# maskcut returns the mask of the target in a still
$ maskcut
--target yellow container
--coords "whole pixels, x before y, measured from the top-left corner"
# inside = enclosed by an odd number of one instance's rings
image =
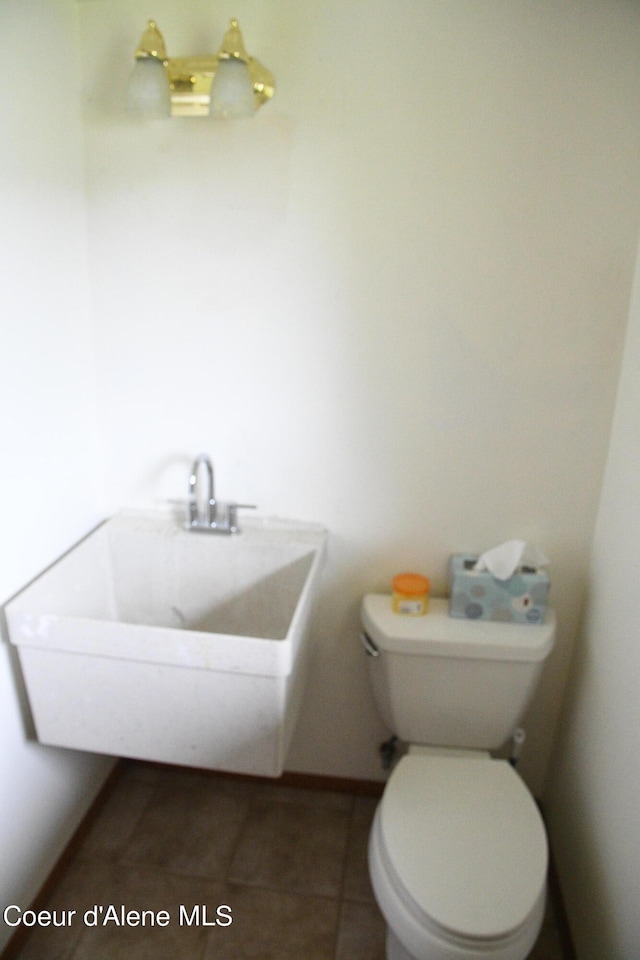
[[[428,609],[430,585],[429,579],[419,574],[411,573],[404,573],[396,576],[393,580],[392,608],[396,613],[405,615],[418,616],[426,614]]]

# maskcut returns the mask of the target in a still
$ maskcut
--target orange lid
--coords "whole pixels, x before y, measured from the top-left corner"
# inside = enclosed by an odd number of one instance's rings
[[[392,585],[394,591],[407,596],[414,596],[428,593],[430,588],[430,580],[422,575],[413,573],[403,573],[394,577]]]

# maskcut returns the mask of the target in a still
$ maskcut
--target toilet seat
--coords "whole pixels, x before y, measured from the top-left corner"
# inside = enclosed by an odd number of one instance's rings
[[[483,756],[441,754],[427,755],[408,755],[399,762],[388,782],[377,813],[377,845],[381,863],[404,906],[424,929],[448,942],[488,947],[518,937],[544,902],[548,856],[545,830],[536,805],[517,773],[507,762]]]

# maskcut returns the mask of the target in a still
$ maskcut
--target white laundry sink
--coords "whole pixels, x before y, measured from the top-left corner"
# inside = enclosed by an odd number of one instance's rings
[[[17,646],[39,740],[47,744],[200,767],[276,776],[282,772],[306,679],[309,658],[311,614],[320,579],[326,532],[317,525],[275,520],[246,520],[241,535],[224,537],[184,530],[181,518],[169,513],[122,513],[105,522],[22,591],[6,607],[10,641]]]

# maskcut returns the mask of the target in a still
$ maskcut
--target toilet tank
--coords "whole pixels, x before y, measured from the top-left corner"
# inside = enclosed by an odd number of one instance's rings
[[[427,615],[413,617],[394,613],[389,595],[371,594],[363,599],[361,616],[374,694],[381,715],[393,733],[409,743],[488,750],[498,749],[509,739],[525,712],[539,679],[542,668],[555,640],[555,618],[552,610],[548,610],[544,623],[537,625],[454,619],[448,615],[448,600],[431,599]]]

